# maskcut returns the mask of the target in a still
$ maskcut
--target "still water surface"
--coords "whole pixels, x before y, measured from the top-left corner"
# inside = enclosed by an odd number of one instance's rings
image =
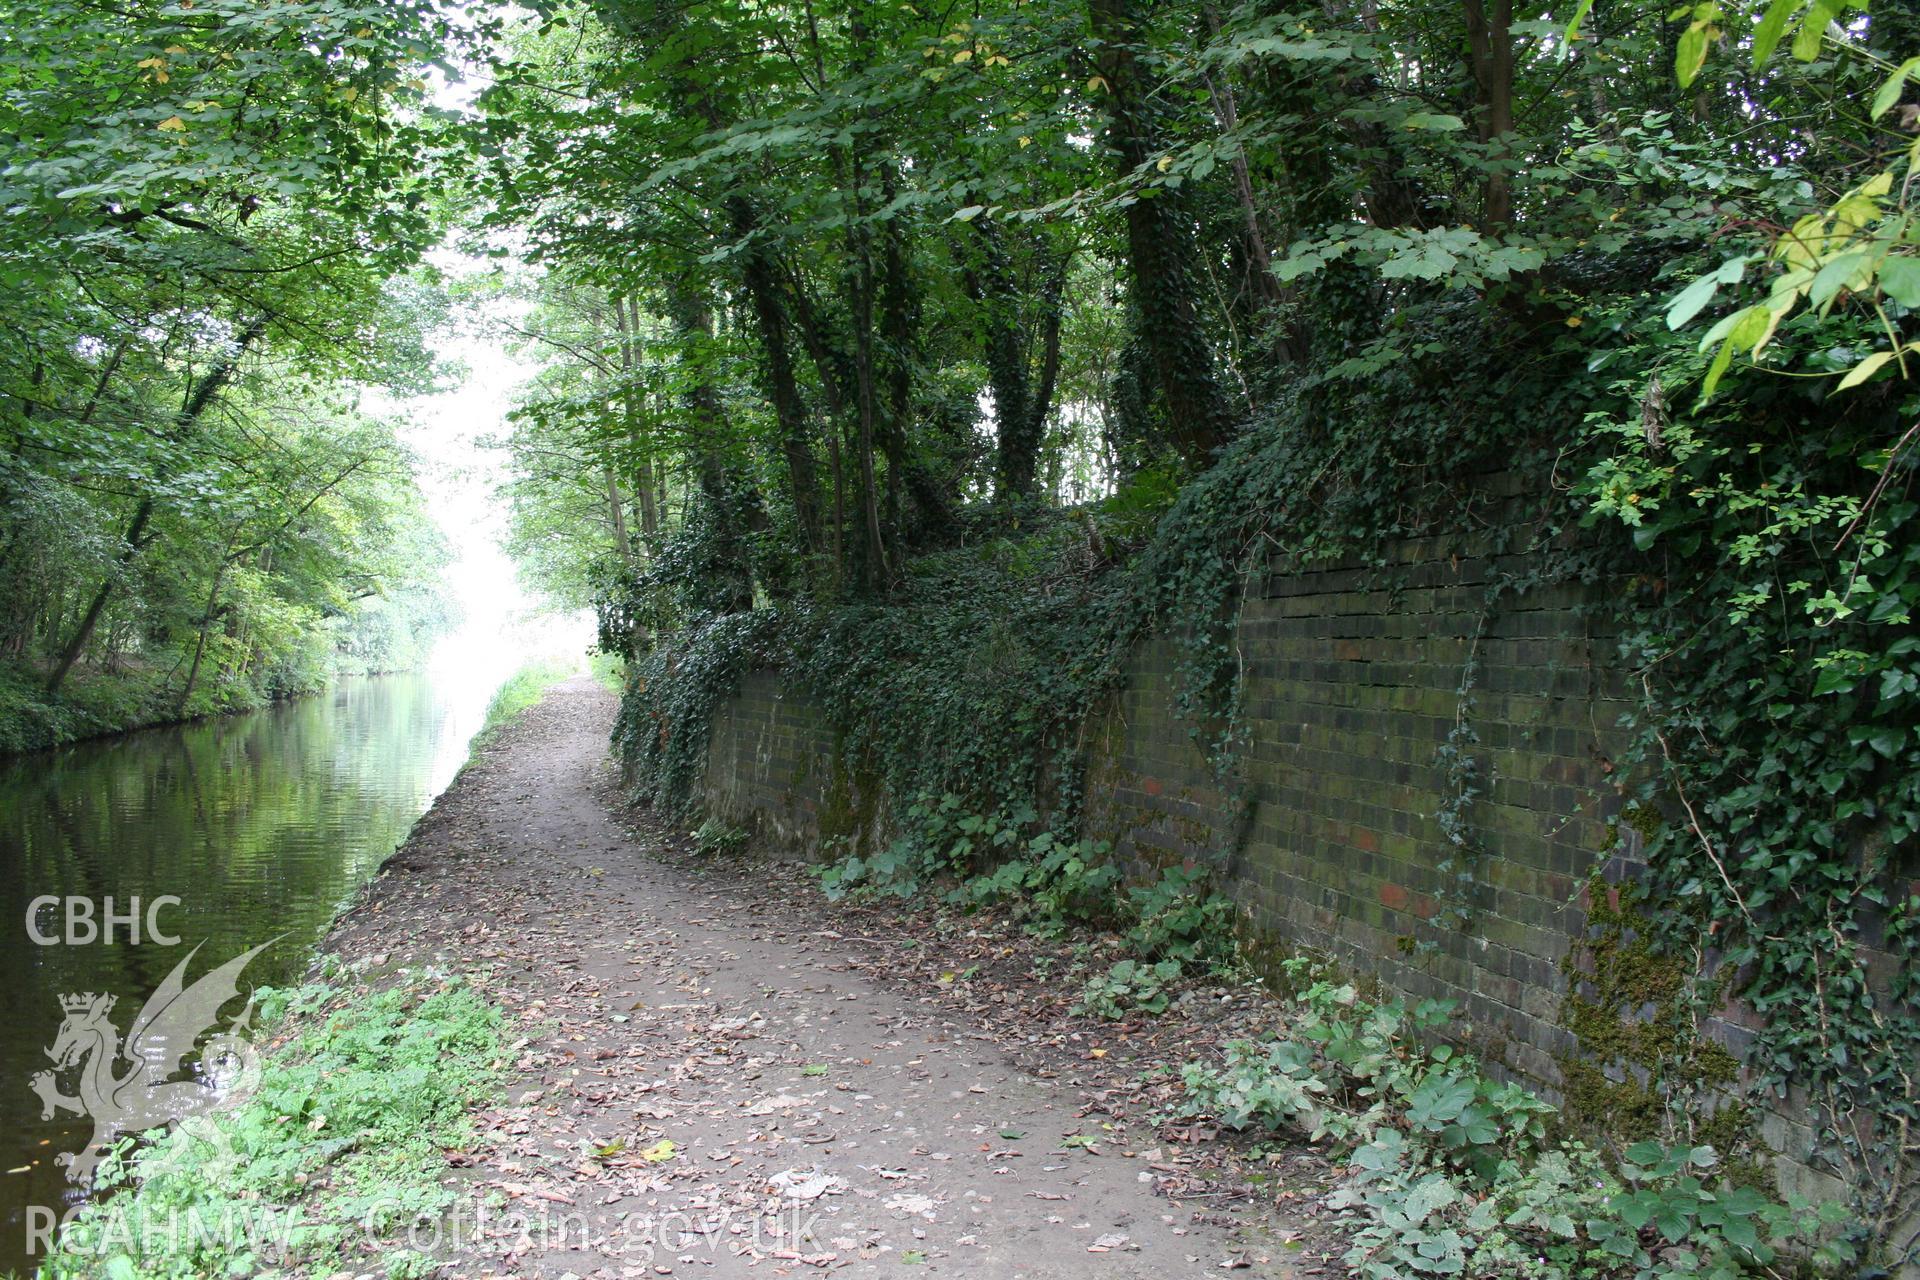
[[[63,1017],[60,996],[83,991],[117,995],[112,1020],[123,1033],[144,1001],[193,945],[202,944],[187,980],[257,944],[285,935],[249,966],[241,987],[297,981],[334,912],[365,882],[457,772],[491,689],[444,676],[409,674],[346,680],[326,693],[260,711],[0,761],[0,1276],[12,1268],[29,1275],[25,1230],[27,1205],[65,1206],[72,1195],[53,1155],[82,1147],[91,1126],[70,1115],[44,1121],[29,1079],[43,1067]],[[72,895],[124,909],[130,900],[173,895],[181,905],[163,909],[157,923],[181,945],[139,944],[37,946],[27,931],[27,905],[40,895]],[[63,914],[43,907],[37,921],[43,935],[63,932]]]

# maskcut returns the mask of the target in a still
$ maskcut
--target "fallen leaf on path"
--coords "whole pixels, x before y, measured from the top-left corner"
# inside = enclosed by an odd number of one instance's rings
[[[808,1169],[792,1169],[780,1172],[768,1179],[768,1186],[786,1198],[803,1201],[816,1199],[823,1195],[843,1192],[848,1184],[844,1178],[826,1172],[816,1165]]]

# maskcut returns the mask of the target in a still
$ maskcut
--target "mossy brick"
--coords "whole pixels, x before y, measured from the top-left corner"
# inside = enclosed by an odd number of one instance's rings
[[[1176,710],[1180,657],[1164,637],[1137,648],[1120,692],[1100,708],[1092,732],[1087,826],[1155,856],[1223,855],[1237,830],[1239,881],[1227,885],[1263,932],[1333,953],[1407,993],[1466,995],[1468,1011],[1505,1029],[1509,1064],[1536,1082],[1553,1084],[1560,959],[1580,916],[1564,899],[1598,854],[1601,812],[1617,801],[1602,760],[1633,688],[1611,665],[1613,641],[1588,635],[1575,607],[1595,588],[1575,587],[1510,596],[1486,614],[1487,581],[1528,567],[1523,556],[1490,556],[1494,539],[1428,536],[1390,546],[1387,572],[1343,562],[1269,574],[1244,610],[1238,643],[1245,662],[1247,751],[1239,784],[1255,808],[1239,826]],[[786,827],[817,826],[821,786],[833,775],[831,739],[807,702],[768,673],[753,673],[716,718],[707,776],[710,795],[775,814]],[[1412,907],[1439,883],[1438,863],[1447,855],[1435,822],[1447,780],[1434,758],[1461,716],[1460,686],[1473,632],[1484,623],[1467,719],[1479,736],[1489,789],[1468,811],[1488,850],[1481,870],[1488,893],[1471,935],[1417,917]],[[1440,950],[1408,958],[1399,945],[1409,929]],[[1381,899],[1384,884],[1405,891],[1398,908]]]

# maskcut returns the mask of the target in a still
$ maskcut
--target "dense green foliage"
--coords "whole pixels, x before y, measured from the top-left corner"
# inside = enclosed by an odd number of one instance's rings
[[[1359,1225],[1344,1259],[1355,1275],[1377,1280],[1436,1275],[1582,1280],[1697,1276],[1733,1280],[1797,1254],[1828,1266],[1846,1262],[1846,1250],[1819,1242],[1844,1211],[1780,1205],[1752,1186],[1723,1180],[1714,1148],[1634,1143],[1612,1167],[1583,1142],[1550,1139],[1554,1109],[1519,1085],[1489,1080],[1472,1056],[1423,1043],[1455,1013],[1447,1001],[1373,1003],[1300,960],[1289,966],[1296,988],[1286,1032],[1265,1043],[1234,1042],[1219,1063],[1192,1064],[1185,1071],[1188,1114],[1212,1116],[1233,1129],[1291,1131],[1338,1149],[1350,1174],[1331,1200],[1351,1210]]]
[[[202,1280],[205,1276],[324,1274],[379,1265],[388,1277],[430,1274],[432,1260],[392,1244],[417,1223],[434,1223],[457,1195],[442,1183],[447,1152],[465,1149],[475,1140],[468,1113],[492,1085],[501,1054],[500,1015],[458,982],[427,976],[382,989],[354,992],[323,984],[260,994],[260,1012],[267,1025],[291,1034],[267,1054],[250,1096],[210,1117],[180,1127],[145,1147],[128,1138],[101,1168],[100,1183],[116,1192],[82,1208],[38,1273],[47,1280]]]
[[[534,325],[551,366],[514,442],[525,529],[565,532],[575,584],[598,593],[605,647],[635,659],[618,737],[643,792],[669,806],[693,801],[711,713],[746,668],[774,665],[824,707],[838,734],[851,882],[918,880],[951,867],[940,796],[1012,840],[1074,837],[1088,719],[1143,634],[1175,637],[1189,723],[1231,794],[1239,743],[1235,618],[1249,576],[1328,558],[1381,566],[1394,539],[1494,526],[1509,553],[1484,615],[1534,585],[1600,581],[1592,620],[1642,693],[1629,776],[1650,813],[1649,923],[1694,971],[1700,1001],[1741,996],[1763,1015],[1748,1080],[1812,1090],[1824,1162],[1860,1190],[1860,1236],[1880,1240],[1914,1203],[1916,1163],[1901,1125],[1916,1116],[1912,855],[1920,749],[1909,517],[1914,401],[1903,380],[1915,297],[1908,209],[1916,23],[1898,6],[1575,3],[1543,12],[1487,2],[1182,8],[1121,0],[1042,0],[946,12],[585,0],[545,6],[509,39],[488,110],[487,220],[516,231],[544,270]],[[1469,900],[1483,840],[1471,827],[1478,771],[1468,664],[1435,871]],[[892,796],[888,824],[854,797]],[[859,843],[884,824],[905,842]]]
[[[433,293],[398,276],[437,235],[431,210],[442,126],[425,101],[424,65],[444,50],[453,30],[431,4],[259,5],[232,0],[104,6],[24,1],[7,5],[0,42],[0,286],[10,339],[0,346],[0,656],[6,663],[0,746],[18,747],[232,707],[311,688],[333,672],[407,666],[444,622],[433,565],[445,558],[392,427],[363,408],[363,386],[419,387],[429,374],[421,333],[437,312]]]
[[[525,259],[514,326],[539,365],[507,433],[512,546],[538,586],[599,608],[603,648],[630,664],[618,738],[642,792],[665,807],[692,804],[712,713],[747,668],[772,665],[821,704],[838,735],[837,886],[906,889],[936,880],[1072,898],[1100,864],[1074,850],[1089,721],[1143,635],[1173,637],[1191,730],[1231,796],[1242,744],[1234,625],[1250,577],[1339,558],[1394,584],[1394,541],[1492,527],[1506,552],[1482,613],[1541,583],[1594,582],[1593,622],[1640,693],[1626,768],[1647,826],[1644,923],[1685,967],[1699,1013],[1737,997],[1761,1015],[1745,1085],[1804,1088],[1824,1165],[1857,1190],[1854,1236],[1892,1259],[1920,1246],[1893,1233],[1920,1198],[1915,846],[1920,819],[1920,552],[1911,538],[1920,233],[1910,220],[1920,29],[1910,6],[1838,0],[1582,0],[1518,10],[1507,0],[1177,6],[1144,0],[990,0],[963,11],[855,4],[547,0],[458,22],[429,3],[165,1],[114,8],[22,0],[0,34],[0,283],[15,340],[0,349],[0,642],[22,665],[0,696],[53,724],[102,718],[74,674],[139,664],[177,709],[308,683],[328,645],[380,661],[361,600],[382,598],[403,649],[434,557],[388,431],[358,411],[357,386],[424,381],[420,333],[438,300],[405,275],[453,212],[476,253]],[[1485,842],[1474,827],[1473,661],[1463,667],[1434,871],[1466,903]],[[431,106],[421,67],[476,35],[493,63],[466,119]],[[1162,956],[1106,980],[1114,1009],[1159,1001]],[[1438,917],[1469,946],[1471,909]],[[1699,1081],[1653,1080],[1681,1105]]]

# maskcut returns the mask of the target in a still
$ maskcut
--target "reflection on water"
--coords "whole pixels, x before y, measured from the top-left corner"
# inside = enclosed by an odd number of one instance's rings
[[[401,674],[344,681],[330,692],[253,713],[0,761],[0,1047],[0,1272],[25,1266],[24,1208],[30,1204],[61,1206],[67,1187],[53,1155],[81,1147],[88,1129],[72,1115],[45,1122],[29,1079],[42,1068],[62,1018],[60,995],[91,991],[120,997],[112,1019],[123,1032],[142,1003],[194,943],[204,944],[188,979],[260,942],[286,935],[251,964],[242,987],[297,980],[334,912],[373,872],[458,769],[491,685]],[[183,945],[138,944],[36,946],[28,936],[27,906],[41,895],[77,896],[124,911],[131,900],[173,895],[181,905],[163,909],[158,923]],[[61,912],[43,908],[37,918],[42,935],[62,932]]]

